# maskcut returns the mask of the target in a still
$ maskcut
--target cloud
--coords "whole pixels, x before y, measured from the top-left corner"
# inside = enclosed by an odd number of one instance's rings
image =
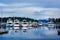
[[[17,7],[26,6],[33,5],[30,3],[14,3],[10,4],[0,3],[0,6],[2,6],[6,7],[4,6],[9,7]]]
[[[42,19],[52,17],[50,18],[54,17],[52,18],[56,18],[60,17],[59,13],[60,15],[60,8],[47,8],[43,7],[33,6],[31,6],[35,4],[29,3],[19,3],[7,4],[0,3],[0,8],[1,8],[0,11],[0,15],[2,10],[3,16],[14,16],[27,17],[37,19]],[[1,7],[2,6],[2,9]]]
[[[0,6],[8,6],[6,4],[2,3],[0,3]]]
[[[30,3],[34,4],[34,6],[47,7],[54,7],[52,8],[56,7],[54,8],[60,8],[60,0],[55,1],[57,0],[0,0],[0,3],[10,4],[21,3],[28,3],[26,4]]]

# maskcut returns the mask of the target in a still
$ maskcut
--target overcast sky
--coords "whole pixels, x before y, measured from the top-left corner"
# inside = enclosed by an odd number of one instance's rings
[[[50,18],[54,17],[52,18],[59,18],[60,17],[59,13],[60,15],[60,0],[0,0],[0,18],[1,16],[5,17],[14,16],[23,17],[27,17],[37,19],[45,19],[50,17]]]

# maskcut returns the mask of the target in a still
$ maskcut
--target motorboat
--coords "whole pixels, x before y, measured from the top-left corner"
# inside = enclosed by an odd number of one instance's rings
[[[29,25],[27,21],[25,20],[22,21],[22,26],[25,27],[27,27]]]
[[[20,21],[17,19],[15,19],[14,22],[14,28],[15,26],[18,27],[20,26]]]
[[[51,21],[52,22],[48,22],[48,27],[54,27],[54,23]]]
[[[17,19],[15,19],[14,22],[14,29],[19,29],[20,23],[21,22]]]
[[[37,22],[33,22],[32,25],[33,27],[37,27],[38,25],[38,23]]]
[[[13,26],[13,21],[10,19],[8,19],[6,25],[7,26]]]

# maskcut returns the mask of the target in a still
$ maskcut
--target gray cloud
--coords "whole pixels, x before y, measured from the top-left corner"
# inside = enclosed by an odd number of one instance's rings
[[[54,3],[54,2],[51,3],[51,1],[46,0],[46,3],[43,1],[39,3],[37,3],[37,1],[35,0],[36,1],[35,3],[32,0],[30,0],[32,3],[28,3],[28,2],[26,3],[24,2],[24,3],[17,3],[17,2],[16,3],[10,3],[10,4],[0,3],[0,15],[2,10],[3,16],[20,16],[20,17],[30,17],[30,18],[40,19],[41,18],[41,19],[44,19],[44,18],[54,17],[54,18],[57,18],[60,17],[59,13],[60,14],[60,8],[53,8],[53,7],[52,8],[48,5],[50,7],[46,8],[46,7],[41,7],[42,4],[43,6],[47,6],[47,4],[50,4],[50,5],[57,5],[58,3]],[[46,4],[46,3],[48,3]],[[41,1],[41,0],[40,0]],[[43,3],[44,2],[44,3]],[[40,4],[41,3],[41,4]],[[50,3],[51,3],[51,4]],[[53,3],[53,4],[52,3]],[[1,15],[0,16],[1,16]]]

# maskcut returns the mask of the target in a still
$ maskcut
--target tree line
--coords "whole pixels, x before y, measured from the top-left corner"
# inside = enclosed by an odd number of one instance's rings
[[[55,23],[60,23],[60,18],[50,18],[47,20],[52,21]]]
[[[5,17],[1,18],[0,16],[0,22],[7,22],[8,19],[12,19],[13,22],[16,18],[17,19],[20,21],[27,20],[29,23],[29,21],[33,22],[35,22],[33,21],[38,22],[38,20],[30,18],[22,17]]]

